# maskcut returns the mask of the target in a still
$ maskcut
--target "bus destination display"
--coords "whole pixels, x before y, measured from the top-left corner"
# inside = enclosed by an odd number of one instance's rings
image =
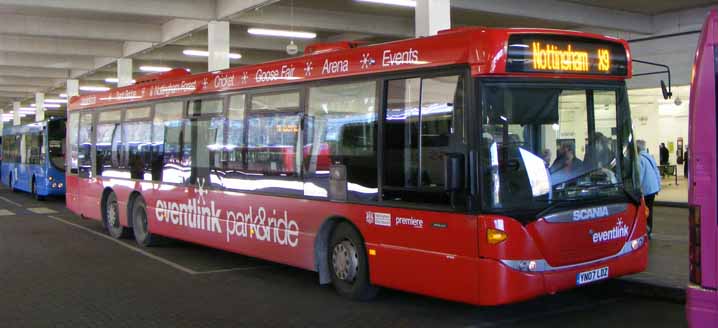
[[[622,44],[574,37],[528,34],[522,34],[509,36],[507,63],[506,72],[513,72],[588,74],[625,76],[627,72],[627,61],[626,52]]]

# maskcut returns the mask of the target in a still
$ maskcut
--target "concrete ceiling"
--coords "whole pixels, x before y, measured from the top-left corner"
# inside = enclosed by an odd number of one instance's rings
[[[631,12],[649,15],[661,14],[669,12],[718,4],[718,1],[714,0],[628,0],[602,0],[598,1],[590,0],[569,0],[569,2],[597,7]]]
[[[207,71],[206,58],[183,56],[182,49],[207,49],[207,22],[211,20],[227,20],[231,21],[230,44],[232,51],[242,54],[242,58],[231,62],[232,66],[252,64],[286,57],[285,48],[289,39],[250,36],[246,31],[248,27],[273,27],[317,32],[319,39],[311,41],[363,40],[374,43],[412,37],[414,33],[413,9],[356,2],[352,0],[137,0],[0,0],[0,74],[0,106],[7,111],[13,101],[22,101],[25,106],[32,101],[35,92],[46,92],[46,98],[54,98],[64,90],[67,78],[80,78],[80,85],[104,85],[104,78],[115,77],[116,58],[132,58],[136,76],[143,74],[137,70],[142,65],[159,65],[190,68],[194,72]],[[586,30],[629,37],[641,37],[661,32],[662,21],[680,21],[691,8],[715,5],[716,1],[694,0],[671,1],[667,0],[532,0],[451,0],[453,26],[543,27]],[[655,22],[657,15],[675,12],[675,17],[660,16],[661,22]],[[309,42],[294,40],[302,50]]]

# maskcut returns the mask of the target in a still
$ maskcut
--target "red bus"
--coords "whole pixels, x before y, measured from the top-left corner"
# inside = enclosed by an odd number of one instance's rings
[[[718,141],[716,133],[718,114],[718,11],[712,10],[709,14],[703,27],[696,53],[691,84],[689,124],[689,204],[690,208],[689,229],[689,255],[690,271],[686,299],[687,319],[690,327],[716,327],[718,320],[718,216],[716,209],[718,201],[718,191],[716,185]]]
[[[140,246],[151,246],[160,235],[316,271],[322,284],[332,283],[340,294],[356,299],[370,299],[381,286],[480,305],[516,302],[602,280],[645,270],[647,259],[645,207],[641,199],[625,80],[631,76],[631,60],[626,41],[592,34],[557,30],[460,28],[429,37],[365,46],[347,42],[309,46],[302,57],[194,75],[175,70],[168,76],[148,77],[131,86],[71,99],[69,109],[67,208],[85,217],[103,221],[110,235],[118,238],[132,233]]]

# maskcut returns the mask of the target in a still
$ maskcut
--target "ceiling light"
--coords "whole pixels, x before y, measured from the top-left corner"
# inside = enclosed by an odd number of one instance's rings
[[[67,103],[67,100],[65,99],[45,99],[46,106],[49,103],[55,103],[62,104]]]
[[[416,7],[416,1],[412,0],[356,0],[354,1],[378,4],[389,5],[408,7]]]
[[[256,28],[249,28],[247,31],[249,34],[267,36],[285,37],[292,38],[308,39],[312,39],[316,38],[316,33],[310,32],[295,31],[281,30],[272,29]]]
[[[139,69],[144,72],[167,72],[173,69],[169,67],[157,66],[140,66]]]
[[[115,84],[119,82],[118,78],[116,78],[109,77],[104,79],[104,81],[107,83],[115,83]],[[136,81],[134,79],[130,81],[134,84]]]
[[[187,56],[207,57],[209,56],[209,52],[207,51],[191,49],[183,49],[183,54]],[[242,58],[241,54],[237,53],[229,53],[229,58],[232,59],[240,59]]]
[[[62,106],[61,104],[51,103],[45,103],[44,106],[46,108],[60,108]],[[34,104],[30,104],[31,107],[36,107],[36,104],[32,103]]]
[[[80,88],[79,89],[83,91],[95,92],[106,91],[110,90],[110,88],[101,86],[80,86]]]
[[[63,98],[67,98],[67,94],[66,93],[62,93],[58,95],[60,96],[58,97]]]

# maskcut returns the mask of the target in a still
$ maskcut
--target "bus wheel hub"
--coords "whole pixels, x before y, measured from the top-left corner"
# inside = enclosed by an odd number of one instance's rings
[[[334,246],[332,259],[332,263],[335,274],[339,279],[350,282],[354,280],[358,271],[358,257],[356,249],[350,240],[344,240]]]

